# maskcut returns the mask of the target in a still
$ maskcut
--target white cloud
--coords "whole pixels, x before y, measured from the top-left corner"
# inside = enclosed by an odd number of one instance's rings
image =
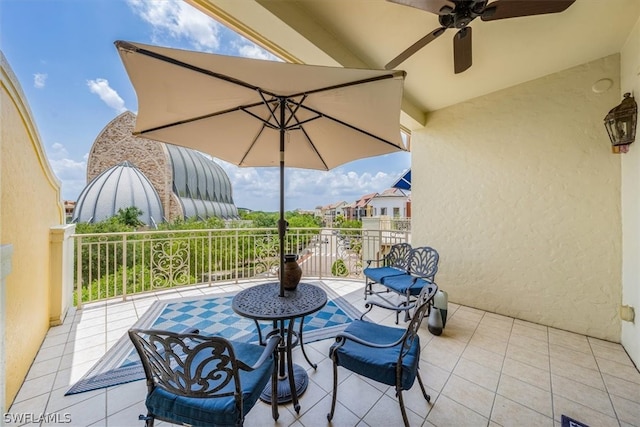
[[[244,57],[256,59],[268,60],[277,61],[281,61],[279,58],[267,51],[253,43],[249,41],[243,40],[238,43],[235,43],[239,55]]]
[[[85,179],[86,169],[86,162],[82,161],[76,161],[72,159],[66,158],[60,159],[51,159],[52,166],[55,172],[59,179],[63,180],[80,180],[84,183]]]
[[[55,143],[51,145],[51,150],[49,150],[49,158],[56,159],[61,159],[67,157],[68,157],[68,152],[63,144],[59,143]]]
[[[34,76],[34,87],[40,89],[45,87],[46,82],[48,75],[43,73],[36,73],[32,76]]]
[[[380,193],[389,188],[396,179],[399,171],[393,173],[377,172],[373,174],[366,172],[360,174],[345,168],[339,168],[329,171],[323,171],[286,168],[285,173],[285,210],[304,209],[312,209],[317,206],[343,201],[350,203],[355,201],[363,195],[376,192]],[[215,158],[216,163],[221,165],[230,178],[232,184],[234,201],[236,206],[265,211],[279,211],[279,168],[241,168]]]
[[[151,1],[147,0],[126,0],[130,7],[136,15],[153,27],[152,41],[157,44],[171,44],[166,42],[167,38],[185,42],[196,50],[220,53],[224,51],[227,54],[257,59],[280,61],[276,56],[222,25],[197,9],[185,2],[180,0]]]
[[[115,90],[110,87],[108,80],[99,78],[94,80],[88,80],[87,84],[91,92],[98,95],[102,101],[117,112],[121,113],[127,110],[126,109],[124,101]]]
[[[86,161],[88,157],[88,153],[84,154],[80,162],[69,157],[69,153],[64,145],[59,143],[54,143],[48,151],[48,155],[49,161],[54,172],[58,178],[62,183],[62,195],[65,200],[76,200],[78,196],[86,184]]]
[[[292,200],[291,208],[312,208],[318,205],[324,205],[341,201],[353,202],[366,194],[385,191],[392,184],[395,176],[384,172],[377,172],[373,174],[366,172],[359,174],[353,171],[342,168],[338,168],[330,171],[291,170],[288,176],[287,197]]]
[[[203,13],[181,0],[148,1],[149,0],[126,0],[130,7],[137,15],[152,26],[154,30],[154,38],[161,38],[166,35],[179,39],[185,40],[199,50],[212,51],[219,48],[220,43],[219,36],[220,24],[210,18]]]

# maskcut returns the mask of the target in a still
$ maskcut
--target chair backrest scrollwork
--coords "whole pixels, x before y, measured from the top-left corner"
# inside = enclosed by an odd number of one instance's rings
[[[167,331],[131,329],[129,335],[141,359],[146,374],[149,391],[158,386],[174,394],[192,397],[214,397],[241,396],[240,378],[238,373],[241,363],[237,360],[231,343],[222,337],[208,337],[195,334],[179,334]]]
[[[438,269],[439,254],[436,250],[430,247],[425,246],[423,247],[419,247],[412,250],[408,260],[408,269],[410,274],[420,277],[433,282]]]
[[[404,270],[408,270],[409,266],[409,256],[412,249],[411,245],[407,243],[399,243],[392,246],[389,252],[385,257],[385,266],[392,266]]]

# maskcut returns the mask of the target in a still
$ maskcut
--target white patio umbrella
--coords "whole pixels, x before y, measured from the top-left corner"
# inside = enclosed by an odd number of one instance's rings
[[[357,69],[303,65],[226,56],[167,48],[116,40],[116,46],[138,97],[138,111],[134,134],[157,140],[198,150],[239,166],[280,166],[280,217],[278,225],[280,242],[280,272],[284,271],[284,241],[286,230],[284,215],[284,166],[311,169],[328,170],[353,160],[406,150],[401,138],[399,124],[404,75],[404,71]],[[281,279],[280,296],[285,296]]]

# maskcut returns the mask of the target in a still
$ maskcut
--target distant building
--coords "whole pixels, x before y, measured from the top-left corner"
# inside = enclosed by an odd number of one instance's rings
[[[64,200],[64,206],[65,212],[66,222],[70,222],[75,208],[76,202],[74,201],[68,200]]]
[[[301,215],[307,215],[316,216],[317,213],[316,210],[297,209],[296,210],[295,212]]]
[[[341,201],[339,202],[327,205],[322,208],[322,215],[324,223],[328,227],[333,227],[335,221],[338,216],[344,216],[344,207],[348,206],[348,203],[345,201]]]
[[[405,191],[395,188],[390,188],[381,193],[372,193],[361,196],[358,200],[349,204],[345,202],[340,202],[340,210],[342,215],[348,220],[358,220],[378,216],[386,216],[394,218],[411,218],[411,205],[410,198]],[[329,208],[334,205],[328,205],[324,214],[325,218],[329,215]]]
[[[377,194],[372,198],[370,200],[368,204],[370,215],[366,216],[386,216],[394,218],[403,218],[410,217],[410,209],[407,204],[409,199],[408,195],[403,190],[396,188],[390,188],[381,193]]]
[[[126,173],[136,175],[131,167],[140,172],[150,184],[159,201],[161,209],[161,218],[153,218],[154,222],[195,217],[199,219],[214,217],[225,219],[238,219],[238,211],[233,201],[231,181],[220,165],[196,151],[132,135],[136,117],[132,112],[127,111],[112,120],[100,133],[92,146],[87,163],[87,187],[93,187],[92,182],[106,171],[116,167],[112,172]],[[91,201],[106,201],[103,206],[113,206],[110,212],[84,213],[92,204],[87,204],[86,195],[82,205],[82,213],[77,205],[73,216],[78,222],[90,217],[96,218],[116,215],[119,206],[118,200],[126,200],[125,194],[129,191],[135,191],[136,195],[133,200],[147,201],[156,197],[146,192],[150,189],[144,184],[136,185],[133,190],[111,185],[93,188]],[[137,207],[144,211],[151,209],[152,204]]]
[[[354,205],[348,208],[349,214],[350,219],[358,220],[364,217],[368,217],[373,216],[373,212],[370,203],[373,198],[379,194],[377,193],[372,193],[362,196],[356,201]]]

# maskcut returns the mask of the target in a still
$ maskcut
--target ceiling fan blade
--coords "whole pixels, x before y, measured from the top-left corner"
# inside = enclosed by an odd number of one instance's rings
[[[490,21],[509,18],[555,13],[561,12],[565,10],[575,2],[575,0],[497,0],[487,5],[480,18],[484,21]]]
[[[458,31],[454,37],[454,70],[456,74],[461,73],[468,69],[472,64],[472,27],[465,27]]]
[[[446,28],[440,27],[425,36],[416,42],[408,48],[387,64],[385,65],[385,69],[389,70],[394,68],[403,62],[418,51],[429,43],[434,40],[438,37],[443,34]]]
[[[386,0],[393,3],[394,3],[408,6],[427,11],[435,14],[448,13],[454,9],[455,5],[453,1],[447,0]],[[445,8],[443,12],[443,7]]]

